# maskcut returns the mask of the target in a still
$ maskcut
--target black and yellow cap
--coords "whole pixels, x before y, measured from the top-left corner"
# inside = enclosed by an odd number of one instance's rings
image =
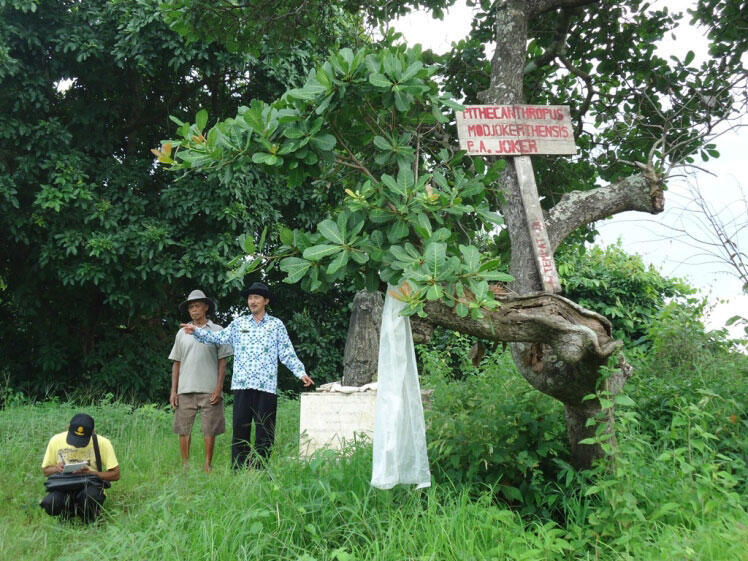
[[[92,417],[83,413],[78,413],[71,419],[66,442],[73,446],[81,448],[87,446],[89,442],[94,429],[94,421]]]

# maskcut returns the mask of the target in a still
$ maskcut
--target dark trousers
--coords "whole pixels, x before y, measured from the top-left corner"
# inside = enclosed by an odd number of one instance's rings
[[[277,404],[277,395],[253,389],[234,390],[232,454],[232,465],[235,469],[247,466],[248,464],[254,467],[261,467],[262,463],[269,455],[274,441]],[[252,422],[255,426],[255,439],[254,454],[251,442],[251,434]]]
[[[49,515],[54,516],[62,515],[67,518],[74,516],[80,516],[84,522],[93,522],[98,515],[102,504],[104,503],[105,497],[103,490],[93,485],[89,485],[80,490],[68,492],[62,491],[53,491],[48,493],[42,500],[40,505]]]

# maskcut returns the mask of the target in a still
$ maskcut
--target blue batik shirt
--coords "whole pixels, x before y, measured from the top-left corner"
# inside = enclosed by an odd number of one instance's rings
[[[237,318],[221,331],[212,331],[202,328],[195,329],[194,336],[201,343],[230,344],[234,351],[233,372],[231,390],[254,389],[275,394],[277,390],[277,372],[279,359],[299,379],[306,373],[303,365],[296,355],[286,329],[282,321],[266,313],[258,324],[251,315]]]

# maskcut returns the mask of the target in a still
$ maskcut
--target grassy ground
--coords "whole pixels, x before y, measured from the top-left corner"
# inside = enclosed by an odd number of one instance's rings
[[[617,475],[598,479],[563,497],[564,522],[523,516],[504,507],[491,489],[457,489],[443,482],[426,491],[399,488],[385,492],[370,488],[371,450],[363,446],[348,455],[322,454],[305,463],[295,458],[298,441],[298,402],[281,399],[276,447],[268,470],[233,473],[229,468],[229,434],[218,437],[214,473],[202,473],[202,442],[198,431],[193,436],[193,465],[185,470],[181,469],[176,436],[171,433],[171,412],[152,406],[135,408],[115,402],[78,407],[62,403],[12,405],[0,412],[0,501],[0,549],[3,558],[15,561],[91,559],[125,560],[240,560],[249,559],[354,560],[449,559],[578,560],[748,560],[748,520],[745,497],[735,496],[735,482],[719,481],[729,475],[702,469],[688,471],[687,463],[668,465],[660,448],[623,426],[622,453]],[[48,517],[37,505],[44,492],[40,464],[48,437],[64,428],[72,415],[82,409],[95,416],[98,431],[112,440],[122,469],[122,480],[111,487],[103,516],[91,527]]]

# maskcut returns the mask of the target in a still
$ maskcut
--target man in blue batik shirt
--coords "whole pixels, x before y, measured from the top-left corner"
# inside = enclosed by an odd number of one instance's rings
[[[306,373],[304,366],[297,357],[283,322],[265,312],[270,300],[270,289],[263,283],[255,282],[241,294],[246,298],[251,315],[240,316],[221,331],[212,331],[189,324],[180,324],[187,334],[193,334],[198,341],[208,344],[230,344],[234,351],[233,373],[231,387],[234,394],[232,452],[232,467],[237,468],[246,466],[249,458],[253,465],[257,465],[250,456],[252,449],[250,441],[252,422],[255,426],[255,450],[257,458],[267,459],[274,441],[277,400],[277,371],[279,359],[307,387],[315,383]]]

